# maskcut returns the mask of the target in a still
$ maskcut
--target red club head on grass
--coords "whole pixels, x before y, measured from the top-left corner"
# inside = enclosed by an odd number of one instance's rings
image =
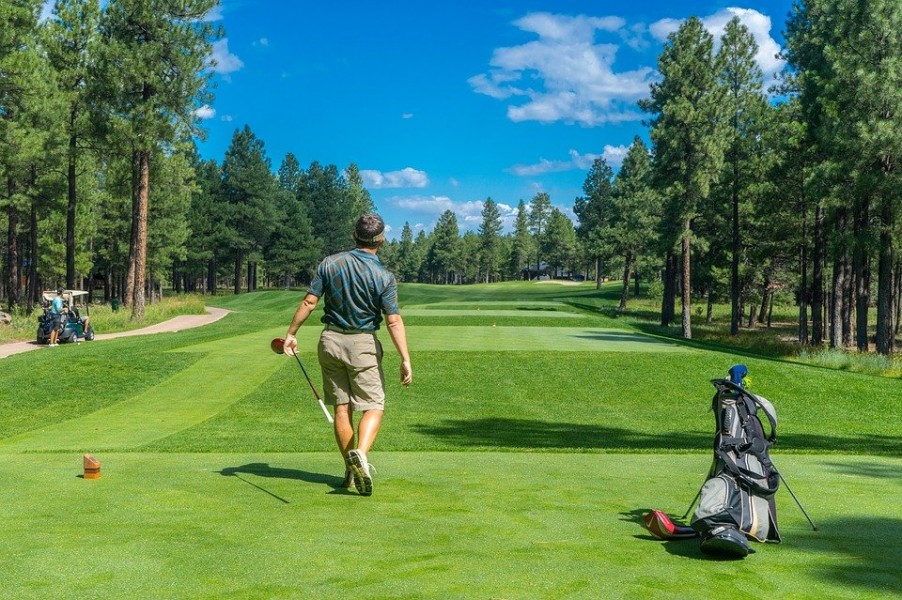
[[[270,346],[272,351],[278,354],[284,354],[284,338],[274,338],[271,342]]]

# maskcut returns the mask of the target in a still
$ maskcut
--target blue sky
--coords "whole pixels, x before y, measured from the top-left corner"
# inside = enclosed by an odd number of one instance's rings
[[[454,210],[462,229],[478,228],[483,200],[491,196],[509,220],[521,198],[527,202],[540,190],[549,193],[553,204],[570,214],[593,158],[603,155],[615,169],[635,135],[649,138],[635,101],[646,96],[665,37],[690,15],[699,16],[716,36],[733,14],[739,15],[757,37],[762,69],[770,75],[782,67],[774,54],[780,50],[791,0],[636,2],[489,0],[477,2],[226,0],[208,17],[224,26],[226,37],[216,44],[215,102],[199,111],[208,138],[200,145],[203,156],[221,161],[235,129],[248,125],[263,142],[275,171],[288,151],[294,153],[305,168],[313,160],[343,169],[353,162],[363,171],[368,189],[395,238],[406,221],[429,232],[444,209]]]

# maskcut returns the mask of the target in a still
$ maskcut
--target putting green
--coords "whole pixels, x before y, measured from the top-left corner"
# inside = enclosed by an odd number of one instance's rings
[[[470,326],[451,327],[433,326],[412,326],[407,328],[408,339],[412,351],[545,351],[644,352],[684,352],[690,350],[685,346],[629,331],[612,329],[563,327],[559,328]]]

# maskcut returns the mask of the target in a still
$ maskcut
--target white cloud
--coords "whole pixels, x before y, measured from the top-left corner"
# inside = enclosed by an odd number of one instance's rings
[[[227,122],[231,122],[234,120],[233,119],[232,115],[225,114],[227,115],[221,115],[221,121]]]
[[[770,17],[755,10],[734,7],[730,7],[721,10],[709,16],[702,18],[702,22],[707,31],[715,37],[715,48],[719,48],[726,24],[735,16],[746,26],[754,38],[758,46],[757,61],[765,76],[765,80],[772,81],[775,74],[781,71],[786,62],[776,56],[782,49],[771,35],[772,22]],[[649,26],[650,33],[660,41],[666,40],[667,36],[678,29],[682,21],[674,19],[663,19]]]
[[[227,75],[241,69],[244,65],[240,58],[229,51],[227,38],[223,38],[213,43],[212,56],[214,63],[213,70],[222,75]]]
[[[670,34],[677,31],[682,21],[677,19],[667,18],[654,22],[649,27],[649,31],[654,38],[662,42],[665,41]]]
[[[415,114],[407,112],[409,113],[403,113],[401,116],[401,118],[406,120],[411,119],[415,116],[413,115]]]
[[[605,123],[640,120],[643,115],[633,108],[636,101],[646,95],[654,74],[653,68],[645,67],[630,71],[614,72],[614,64],[619,45],[594,43],[596,32],[618,33],[620,38],[637,37],[635,28],[625,28],[625,21],[618,17],[567,16],[541,12],[529,14],[513,23],[520,29],[537,35],[538,39],[518,46],[498,48],[493,52],[490,72],[473,76],[468,80],[475,91],[500,100],[513,99],[506,114],[513,121],[568,122],[591,126]]]
[[[569,160],[550,160],[542,158],[536,163],[525,165],[515,165],[507,170],[519,176],[534,176],[547,173],[574,170],[588,170],[596,158],[603,158],[611,168],[619,168],[628,150],[626,146],[617,146],[605,145],[602,154],[581,154],[575,150],[569,150]]]
[[[269,45],[269,41],[267,37],[262,37],[259,39],[251,44],[255,47],[261,46],[259,47],[268,47]]]
[[[203,105],[194,111],[195,117],[202,120],[212,119],[216,114],[216,110],[208,105]]]
[[[426,172],[407,167],[399,171],[394,171],[385,173],[375,170],[361,170],[360,174],[366,186],[375,189],[398,188],[421,188],[425,187],[430,183]]]
[[[430,215],[439,215],[447,210],[454,210],[454,204],[450,198],[446,196],[414,196],[412,197],[396,197],[389,200],[392,205],[416,213],[420,213]]]
[[[476,230],[482,222],[482,213],[484,201],[456,201],[447,196],[416,196],[396,197],[389,199],[389,203],[409,214],[414,213],[432,217],[431,224],[417,223],[412,229],[423,229],[428,232],[433,229],[440,215],[449,209],[454,213],[461,230]],[[517,208],[503,203],[495,203],[500,214],[503,227],[511,229],[516,218]]]

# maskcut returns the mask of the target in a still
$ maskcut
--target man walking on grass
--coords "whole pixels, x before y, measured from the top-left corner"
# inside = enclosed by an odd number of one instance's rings
[[[409,386],[412,380],[412,370],[403,321],[398,310],[396,278],[383,266],[375,254],[384,242],[384,222],[377,214],[367,214],[357,221],[353,235],[356,249],[331,255],[322,261],[288,328],[284,346],[286,355],[294,355],[297,351],[296,332],[316,307],[320,298],[325,298],[323,327],[318,346],[318,357],[322,372],[326,402],[334,406],[334,430],[337,443],[346,465],[345,486],[353,484],[361,495],[372,495],[373,484],[368,455],[381,425],[385,400],[382,346],[376,336],[384,315],[390,337],[401,358],[400,381],[403,386]],[[363,412],[357,430],[357,443],[355,448],[353,411]]]

